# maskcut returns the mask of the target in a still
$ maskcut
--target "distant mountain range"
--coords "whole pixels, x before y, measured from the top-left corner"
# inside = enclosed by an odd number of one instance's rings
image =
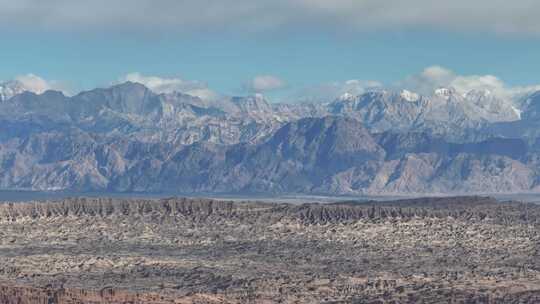
[[[0,189],[40,190],[160,192],[353,194],[374,194],[524,192],[540,190],[540,91],[515,100],[502,99],[487,91],[473,91],[460,95],[451,88],[439,88],[428,97],[409,91],[373,91],[357,96],[347,94],[324,103],[275,104],[267,102],[263,96],[229,97],[209,101],[181,93],[157,94],[140,84],[128,82],[110,87],[91,90],[69,97],[58,91],[47,91],[41,94],[30,92],[16,82],[0,84]]]

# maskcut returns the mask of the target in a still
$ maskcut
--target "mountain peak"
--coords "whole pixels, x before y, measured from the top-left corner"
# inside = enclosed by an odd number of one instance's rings
[[[488,98],[493,97],[493,95],[491,91],[487,89],[474,89],[464,94],[464,97],[468,99],[473,99]]]
[[[447,99],[456,93],[456,91],[454,88],[450,87],[440,87],[434,91],[434,95],[438,97],[441,97]]]
[[[523,115],[521,117],[522,119],[529,120],[537,120],[540,116],[540,90],[529,95],[526,99],[522,107],[522,111]]]
[[[338,97],[338,100],[345,101],[351,100],[355,98],[356,96],[348,92],[345,93]]]
[[[251,113],[260,112],[268,112],[266,113],[273,111],[270,105],[267,101],[262,94],[255,94],[255,95],[244,97],[234,97],[230,100],[242,111]]]
[[[43,95],[45,97],[66,97],[66,94],[65,96],[64,92],[56,90],[48,90],[39,95]]]
[[[151,90],[145,86],[145,85],[138,82],[127,81],[122,83],[111,86],[109,89],[114,90],[121,90],[125,91],[129,90],[148,91]]]
[[[418,101],[420,98],[420,96],[416,93],[406,90],[402,90],[400,94],[401,97],[405,100],[412,102]]]
[[[22,82],[16,80],[13,80],[1,83],[0,84],[0,102],[2,102],[7,100],[14,96],[22,93],[27,90]]]

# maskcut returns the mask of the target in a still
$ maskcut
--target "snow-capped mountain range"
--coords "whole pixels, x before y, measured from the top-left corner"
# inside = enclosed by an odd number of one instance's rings
[[[124,191],[321,193],[329,194],[453,192],[500,192],[537,191],[540,178],[540,137],[537,131],[540,112],[540,93],[532,93],[520,100],[503,99],[486,90],[461,94],[450,88],[439,88],[428,96],[409,91],[375,90],[359,95],[347,94],[324,103],[275,104],[269,102],[260,94],[243,97],[226,97],[210,101],[178,92],[163,94],[154,93],[143,85],[130,82],[80,93],[69,97],[58,91],[48,91],[38,94],[28,91],[20,82],[0,83],[0,189]]]

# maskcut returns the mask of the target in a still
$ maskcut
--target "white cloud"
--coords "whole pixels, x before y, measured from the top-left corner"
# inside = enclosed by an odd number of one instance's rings
[[[19,75],[15,77],[11,80],[4,82],[0,82],[0,86],[7,88],[9,87],[16,92],[20,92],[25,91],[32,92],[37,94],[41,94],[48,90],[53,90],[62,91],[66,94],[66,89],[60,82],[52,80],[46,80],[41,77],[31,73],[23,75]]]
[[[418,73],[407,77],[392,84],[386,84],[376,81],[366,81],[354,79],[342,82],[330,82],[303,88],[295,92],[292,99],[302,102],[327,102],[345,94],[358,95],[362,94],[370,90],[388,89],[397,91],[402,90],[408,90],[410,94],[416,93],[427,96],[433,95],[436,90],[442,87],[449,88],[454,88],[456,92],[463,95],[473,90],[483,91],[487,90],[497,97],[510,100],[518,100],[522,97],[536,91],[540,91],[540,84],[527,86],[511,86],[507,84],[499,78],[493,75],[460,75],[449,69],[439,66],[430,66]]]
[[[357,30],[419,28],[439,29],[468,32],[527,33],[540,34],[540,19],[537,15],[540,10],[540,0],[480,0],[470,1],[462,0],[444,1],[422,0],[259,0],[236,0],[232,1],[214,0],[188,0],[184,1],[168,0],[157,1],[153,0],[48,0],[0,0],[0,25],[14,27],[39,28],[44,27],[60,29],[83,29],[131,30],[135,31],[160,29],[169,30],[192,30],[196,29],[258,31],[268,29],[291,28],[316,28],[350,29]]]
[[[53,85],[44,79],[36,75],[32,74],[25,74],[27,75],[22,75],[15,77],[15,81],[19,82],[26,91],[34,92],[35,93],[40,94],[48,90],[49,90],[53,89]]]
[[[166,78],[154,76],[146,76],[139,73],[130,73],[120,78],[118,82],[124,82],[129,81],[139,83],[144,85],[156,93],[166,93],[179,92],[198,97],[204,100],[211,100],[217,98],[217,94],[208,88],[206,84],[198,81],[191,81],[178,78]]]
[[[492,93],[501,98],[515,98],[520,95],[529,93],[540,89],[540,85],[536,86],[528,86],[516,87],[508,86],[504,81],[493,75],[459,75],[452,71],[446,68],[438,66],[432,66],[425,69],[420,74],[412,75],[403,80],[396,83],[393,87],[410,90],[425,95],[431,95],[437,88],[444,87],[451,87],[461,94],[465,94],[472,90],[488,90]]]
[[[67,94],[67,91],[64,86],[60,83],[56,81],[48,81],[34,74],[29,74],[21,75],[17,76],[13,79],[4,82],[0,81],[0,102],[8,99],[14,96],[22,93],[26,91],[28,92],[32,92],[37,94],[41,94],[48,90],[54,90],[61,91],[65,94]]]
[[[286,86],[286,82],[278,77],[270,75],[260,75],[255,77],[245,85],[246,90],[250,92],[254,92],[259,93],[271,91],[281,89]]]
[[[524,86],[518,86],[512,87],[508,89],[510,95],[514,97],[515,98],[520,98],[530,94],[534,92],[540,91],[540,84],[536,85]]]
[[[301,102],[326,102],[331,101],[345,94],[359,95],[369,90],[381,88],[383,84],[377,81],[367,80],[367,81],[355,79],[351,79],[343,82],[330,82],[304,88],[298,91],[295,95]]]

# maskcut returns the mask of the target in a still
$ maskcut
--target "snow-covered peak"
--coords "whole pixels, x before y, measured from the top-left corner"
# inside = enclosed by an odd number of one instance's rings
[[[0,102],[6,101],[11,98],[17,95],[21,94],[25,92],[29,92],[37,94],[42,94],[47,91],[52,89],[49,83],[37,76],[32,74],[27,75],[19,76],[15,79],[3,82],[0,82]]]
[[[23,93],[26,89],[21,81],[13,80],[12,81],[8,81],[3,83],[0,83],[0,102],[6,101],[7,100],[16,95]]]
[[[348,92],[345,93],[340,96],[339,96],[338,100],[345,101],[354,99],[355,96],[352,94]]]
[[[451,88],[446,88],[442,87],[435,90],[434,93],[435,96],[440,97],[447,99],[452,95],[455,93],[455,89]]]
[[[242,111],[254,114],[257,113],[261,114],[264,113],[272,113],[272,108],[263,95],[258,93],[251,96],[243,97],[234,97],[230,100]]]
[[[491,91],[487,89],[484,89],[480,90],[472,90],[464,94],[464,97],[468,99],[475,99],[488,98],[493,96]]]
[[[402,90],[400,94],[401,98],[402,98],[407,101],[412,102],[418,101],[420,97],[418,94],[407,90]]]

